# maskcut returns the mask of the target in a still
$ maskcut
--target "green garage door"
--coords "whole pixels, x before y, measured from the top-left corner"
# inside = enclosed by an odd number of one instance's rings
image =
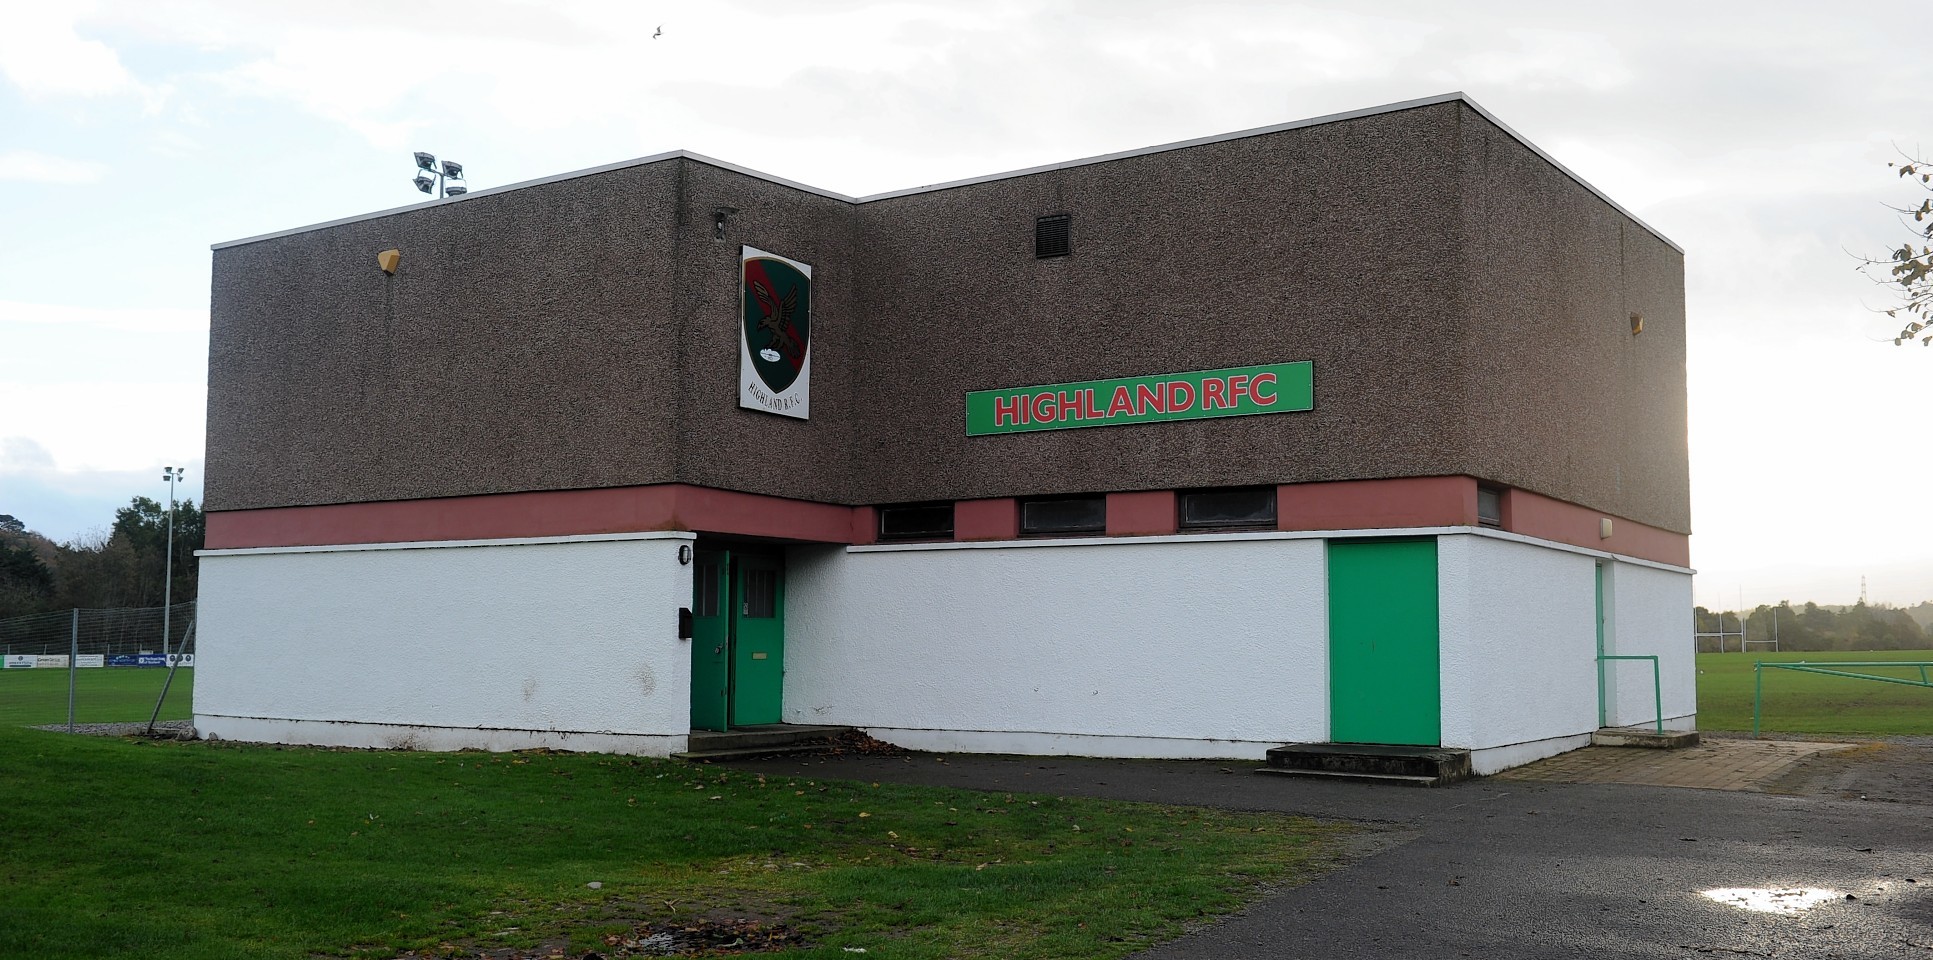
[[[1407,745],[1440,744],[1440,678],[1436,540],[1432,539],[1330,541],[1327,548],[1332,742]]]

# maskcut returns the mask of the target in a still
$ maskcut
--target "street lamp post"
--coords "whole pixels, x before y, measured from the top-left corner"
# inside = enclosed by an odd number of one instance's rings
[[[170,499],[167,526],[167,546],[164,570],[164,606],[163,653],[165,661],[170,653],[171,633],[171,603],[173,536],[173,522],[176,503],[176,483],[185,479],[185,468],[168,466],[164,470],[163,479],[169,483]]]

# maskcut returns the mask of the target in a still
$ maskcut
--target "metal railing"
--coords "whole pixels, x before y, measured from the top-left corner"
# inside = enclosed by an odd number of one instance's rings
[[[1763,670],[1767,668],[1896,684],[1933,689],[1933,679],[1929,678],[1928,670],[1933,667],[1933,661],[1848,661],[1821,663],[1802,661],[1783,663],[1756,661],[1754,665],[1754,685],[1753,734],[1755,738],[1760,735],[1763,691]],[[1904,678],[1853,672],[1843,669],[1842,668],[1917,668],[1920,680]]]
[[[1600,726],[1605,725],[1605,695],[1603,679],[1603,661],[1649,660],[1653,668],[1654,696],[1656,711],[1655,729],[1661,735],[1664,731],[1662,723],[1663,718],[1660,667],[1658,655],[1605,655],[1601,654],[1597,657],[1600,673],[1599,693],[1600,709]]]

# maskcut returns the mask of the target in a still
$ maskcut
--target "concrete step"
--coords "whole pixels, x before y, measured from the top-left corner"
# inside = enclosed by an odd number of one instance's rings
[[[672,758],[690,762],[701,762],[715,760],[744,759],[762,757],[823,754],[832,751],[836,746],[830,741],[821,742],[728,749],[718,749],[672,754]]]
[[[1630,747],[1656,749],[1680,749],[1695,746],[1701,741],[1696,731],[1667,731],[1660,733],[1653,727],[1600,728],[1592,734],[1591,745],[1597,746]]]
[[[838,738],[852,732],[855,728],[839,726],[774,724],[739,728],[729,731],[692,731],[689,737],[687,751],[673,756],[682,759],[720,759],[772,755],[828,752]]]
[[[1439,777],[1392,774],[1362,773],[1322,770],[1263,767],[1253,771],[1258,774],[1328,780],[1342,782],[1355,782],[1424,787],[1442,786],[1446,781]]]
[[[1303,743],[1285,745],[1267,750],[1267,770],[1274,771],[1354,777],[1366,782],[1408,782],[1429,781],[1427,785],[1439,785],[1463,780],[1471,776],[1470,751],[1442,747],[1339,743]]]

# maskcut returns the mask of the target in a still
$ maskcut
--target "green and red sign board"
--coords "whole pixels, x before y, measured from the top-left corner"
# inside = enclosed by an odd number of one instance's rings
[[[969,436],[1305,411],[1313,409],[1312,362],[1295,362],[1183,373],[975,391],[967,394],[967,432]]]

